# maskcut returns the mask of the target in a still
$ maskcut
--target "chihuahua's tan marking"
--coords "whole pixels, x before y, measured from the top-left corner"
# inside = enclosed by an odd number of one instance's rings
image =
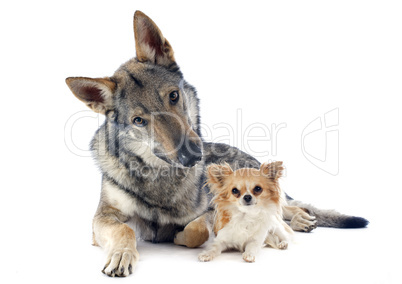
[[[214,226],[214,234],[217,235],[219,230],[220,230],[227,225],[227,224],[230,220],[230,215],[228,211],[223,209],[217,208],[216,213],[215,221]]]

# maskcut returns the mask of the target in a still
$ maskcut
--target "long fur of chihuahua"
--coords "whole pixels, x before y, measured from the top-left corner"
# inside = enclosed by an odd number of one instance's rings
[[[203,262],[210,261],[223,251],[233,249],[243,252],[243,259],[247,262],[254,262],[257,254],[264,245],[279,249],[286,249],[294,231],[283,221],[282,207],[285,203],[278,181],[283,172],[282,162],[262,163],[260,169],[244,168],[235,171],[227,164],[220,165],[212,164],[207,169],[207,182],[214,196],[212,201],[216,207],[214,225],[215,240],[197,257]]]

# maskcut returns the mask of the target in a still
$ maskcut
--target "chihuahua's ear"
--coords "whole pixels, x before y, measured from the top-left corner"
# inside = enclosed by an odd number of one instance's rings
[[[105,114],[107,110],[111,110],[113,107],[113,95],[117,85],[108,78],[99,78],[95,79],[82,77],[70,77],[66,79],[66,82],[73,94],[95,112]]]
[[[134,15],[134,30],[136,50],[137,59],[141,62],[149,62],[161,65],[168,66],[175,62],[173,50],[167,39],[165,39],[157,25],[146,15],[140,11],[136,11]]]
[[[211,184],[215,184],[219,186],[223,186],[226,178],[232,174],[233,172],[229,164],[225,163],[221,165],[215,164],[211,164],[207,169],[207,173],[208,183]]]
[[[283,175],[283,169],[284,171],[283,162],[281,161],[275,161],[277,162],[267,163],[263,163],[260,167],[260,172],[261,172],[263,176],[268,177],[268,178],[276,181],[277,180]]]

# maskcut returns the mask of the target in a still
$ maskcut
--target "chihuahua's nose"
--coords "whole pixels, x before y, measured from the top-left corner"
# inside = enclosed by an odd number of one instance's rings
[[[252,199],[252,196],[250,195],[246,195],[245,194],[244,199],[248,204]]]

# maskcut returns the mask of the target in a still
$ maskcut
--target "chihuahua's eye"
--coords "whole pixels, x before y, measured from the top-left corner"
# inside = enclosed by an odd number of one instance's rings
[[[254,193],[260,193],[262,190],[262,188],[258,186],[257,185],[254,189]]]
[[[178,102],[179,98],[179,94],[178,91],[174,91],[169,94],[170,103],[173,105],[174,105]]]
[[[234,188],[233,187],[232,192],[234,195],[239,195],[240,191],[236,188]]]
[[[135,117],[133,120],[133,122],[136,126],[141,127],[143,127],[147,125],[147,121],[140,117]]]

